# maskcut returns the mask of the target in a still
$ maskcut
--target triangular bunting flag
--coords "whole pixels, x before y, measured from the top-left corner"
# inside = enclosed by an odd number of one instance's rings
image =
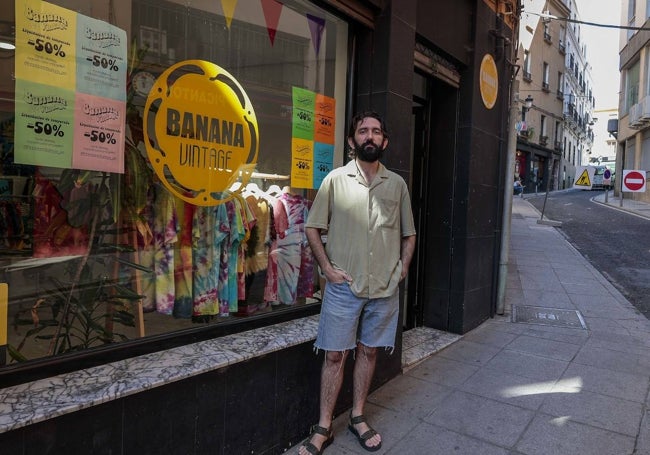
[[[309,14],[305,14],[309,21],[309,26],[316,55],[317,56],[319,55],[320,45],[322,37],[325,27],[325,19]]]
[[[263,10],[267,27],[268,32],[271,44],[273,46],[276,33],[281,13],[283,6],[283,4],[275,0],[261,0]]]
[[[222,7],[226,21],[227,28],[230,29],[231,24],[234,14],[234,13],[238,0],[221,0]]]

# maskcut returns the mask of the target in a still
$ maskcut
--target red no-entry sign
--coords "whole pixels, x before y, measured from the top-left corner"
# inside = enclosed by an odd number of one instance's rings
[[[645,171],[631,170],[624,170],[623,172],[622,191],[627,192],[645,192],[646,184],[646,175]]]

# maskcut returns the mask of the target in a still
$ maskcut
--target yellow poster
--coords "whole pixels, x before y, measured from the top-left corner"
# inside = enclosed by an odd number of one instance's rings
[[[313,158],[314,154],[313,149],[314,144],[313,141],[294,137],[292,140],[292,157],[291,180],[291,186],[297,188],[313,188]]]
[[[0,283],[0,346],[7,344],[8,316],[8,283]]]
[[[76,12],[39,0],[23,0],[16,3],[16,37],[15,74],[16,78],[69,90],[74,91],[76,87]]]

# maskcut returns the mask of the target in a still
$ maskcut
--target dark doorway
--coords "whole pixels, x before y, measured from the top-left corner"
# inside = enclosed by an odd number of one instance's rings
[[[412,118],[412,162],[414,167],[411,198],[416,230],[418,234],[416,248],[409,272],[406,310],[404,314],[404,329],[406,330],[423,325],[423,309],[420,297],[423,279],[421,279],[423,252],[422,246],[426,240],[425,237],[427,217],[425,212],[428,183],[427,174],[423,171],[428,168],[428,131],[427,127],[428,109],[427,100],[416,96],[413,103]]]
[[[414,76],[414,91],[412,117],[413,126],[412,149],[413,176],[411,195],[416,227],[418,233],[416,249],[409,273],[407,287],[406,310],[404,314],[404,330],[424,326],[444,330],[448,329],[449,309],[451,297],[451,284],[453,244],[453,213],[455,160],[458,102],[458,89],[431,76],[416,72]]]

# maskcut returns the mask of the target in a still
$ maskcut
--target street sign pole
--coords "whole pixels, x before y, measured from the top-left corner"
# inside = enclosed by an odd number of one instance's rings
[[[544,220],[544,216],[545,208],[548,197],[550,186],[551,175],[553,162],[553,158],[552,156],[548,158],[548,164],[546,176],[546,191],[543,205],[540,219],[536,223],[546,225],[557,227],[561,227],[562,223],[559,221],[548,220]]]

